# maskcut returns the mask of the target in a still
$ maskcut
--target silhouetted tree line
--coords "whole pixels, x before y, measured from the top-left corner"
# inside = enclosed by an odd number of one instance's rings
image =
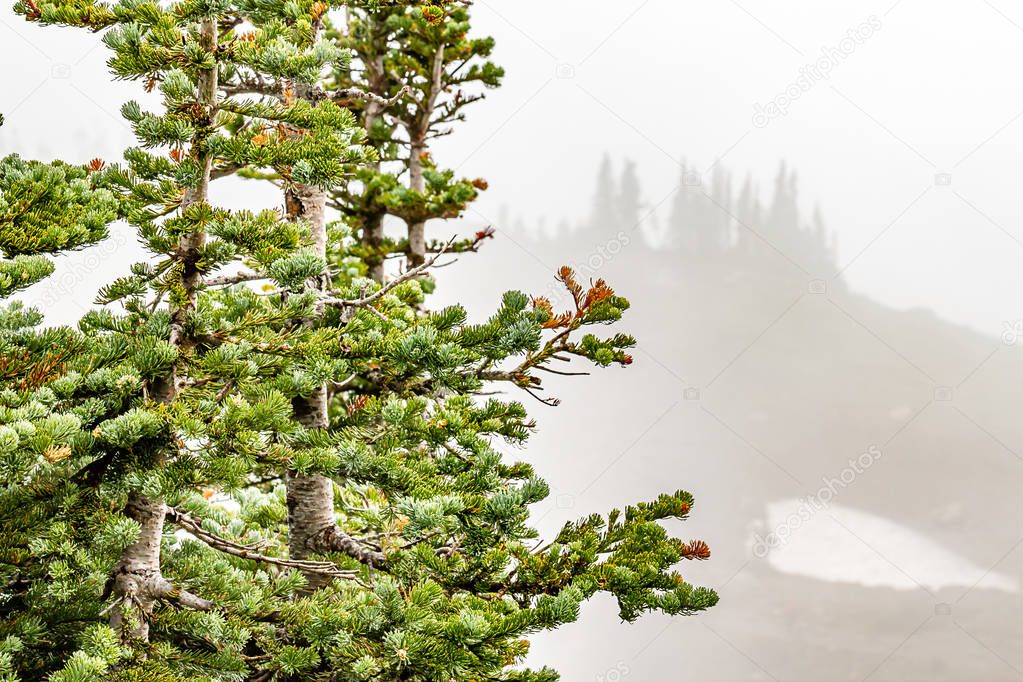
[[[672,196],[654,206],[643,193],[634,161],[625,160],[617,170],[609,156],[605,154],[598,169],[590,210],[574,225],[563,221],[552,231],[543,223],[529,226],[542,236],[583,239],[592,234],[617,233],[620,229],[637,236],[636,242],[655,250],[678,253],[684,258],[705,260],[781,252],[811,273],[824,275],[836,269],[835,238],[825,225],[819,207],[807,218],[800,209],[797,173],[781,161],[773,182],[772,193],[765,201],[760,188],[749,172],[739,184],[731,172],[718,164],[703,174],[685,161],[681,162],[677,189]],[[516,232],[527,230],[519,216],[513,222],[503,208],[501,224]]]

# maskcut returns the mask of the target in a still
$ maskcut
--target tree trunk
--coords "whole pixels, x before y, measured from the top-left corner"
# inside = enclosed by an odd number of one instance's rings
[[[316,553],[319,537],[335,524],[333,484],[329,478],[319,475],[288,475],[286,479],[289,535],[289,552],[292,559],[306,559]],[[326,229],[325,216],[326,194],[317,188],[305,186],[292,186],[285,191],[285,201],[289,219],[306,221],[310,227],[313,249],[326,263]],[[327,386],[320,385],[310,396],[295,398],[292,403],[295,419],[307,429],[325,429],[329,427]],[[305,572],[309,590],[315,590],[329,583],[330,578],[322,573]],[[327,274],[325,270],[321,276],[307,285],[319,290],[325,289]],[[315,320],[303,320],[303,324],[312,325]]]
[[[416,267],[423,264],[426,259],[425,221],[412,221],[407,223],[408,233],[408,257],[410,267]],[[411,153],[409,164],[410,178],[410,189],[421,194],[425,189],[425,182],[423,172],[423,157],[428,151],[426,144],[423,140],[414,139],[410,147]]]
[[[409,175],[409,189],[422,194],[425,190],[425,182],[423,173],[425,156],[428,152],[427,140],[433,123],[432,119],[436,102],[444,86],[444,77],[445,51],[442,43],[435,53],[432,61],[430,82],[424,94],[422,106],[415,119],[408,128],[410,143]],[[408,231],[408,260],[411,267],[422,265],[426,259],[425,221],[414,220],[407,223]]]
[[[369,248],[373,253],[367,258],[368,276],[378,282],[383,282],[385,271],[383,254],[378,253],[384,240],[383,213],[375,212],[366,217],[362,226],[361,240],[363,245]],[[367,61],[367,77],[368,91],[380,97],[386,97],[385,77],[382,56]],[[371,133],[372,129],[380,115],[382,107],[375,101],[368,101],[365,106],[363,123],[367,133]],[[380,173],[382,163],[378,160],[372,163],[371,170],[375,173]]]
[[[126,640],[148,640],[149,625],[148,620],[155,603],[153,588],[160,575],[160,556],[162,532],[166,508],[162,500],[153,500],[133,491],[129,496],[124,512],[130,518],[138,522],[141,528],[139,539],[124,550],[114,571],[112,589],[116,599],[124,600],[112,609],[109,625]],[[138,606],[138,613],[132,609],[131,605]]]
[[[375,252],[367,258],[368,276],[378,282],[383,283],[385,275],[384,257],[378,253],[383,243],[383,214],[376,213],[366,217],[362,229],[362,244]]]
[[[362,547],[358,542],[346,534],[336,523],[335,516],[333,482],[327,477],[317,474],[307,476],[290,474],[286,477],[289,538],[289,552],[292,559],[308,559],[313,555],[333,551],[343,552],[368,565],[386,567],[386,560],[382,553]],[[285,200],[290,220],[305,220],[311,226],[313,249],[326,262],[326,233],[325,216],[326,194],[320,189],[304,186],[293,186],[286,189]],[[329,427],[327,385],[318,386],[309,396],[296,398],[292,401],[294,416],[306,429],[325,429]],[[321,572],[304,572],[308,582],[307,591],[312,591],[329,584],[331,578]],[[324,271],[321,276],[306,284],[322,291],[328,285],[328,274]],[[308,325],[316,324],[314,318],[301,321]]]
[[[163,498],[149,498],[134,490],[128,496],[125,514],[139,524],[141,529],[139,539],[124,550],[115,568],[109,585],[115,600],[108,622],[124,641],[148,641],[150,618],[157,600],[163,598],[177,599],[182,605],[205,610],[212,607],[211,603],[172,586],[161,574],[161,541],[166,512]],[[185,294],[183,303],[171,307],[170,342],[182,350],[188,348],[191,343],[185,332],[186,321],[195,309],[197,292],[203,277],[197,266],[201,250],[205,243],[205,235],[201,230],[180,237],[176,255],[182,264],[182,285]],[[192,204],[207,201],[212,159],[198,144],[192,144],[203,168],[203,175],[196,187],[186,189],[181,204],[182,211]],[[218,73],[215,64],[211,69],[202,73],[198,80],[198,96],[210,124],[216,113]],[[182,382],[175,362],[167,374],[153,383],[153,398],[168,404],[178,396]],[[207,18],[200,23],[200,42],[208,52],[216,52],[218,39],[215,19]],[[156,453],[153,464],[160,467],[163,463],[163,453]]]

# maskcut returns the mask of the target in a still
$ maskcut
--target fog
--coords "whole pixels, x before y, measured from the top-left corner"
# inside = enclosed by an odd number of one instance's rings
[[[494,225],[498,238],[439,273],[441,300],[465,302],[474,314],[486,315],[507,288],[554,296],[552,272],[566,262],[588,277],[603,277],[634,303],[620,327],[640,339],[634,366],[546,382],[560,408],[529,404],[541,427],[530,448],[508,454],[534,462],[554,491],[535,511],[536,525],[548,534],[567,520],[684,487],[697,497],[691,518],[671,530],[710,543],[712,560],[683,566],[687,579],[719,590],[721,604],[693,618],[648,617],[623,625],[611,600],[595,599],[575,625],[537,638],[529,662],[558,668],[567,682],[637,680],[1011,680],[1023,677],[1020,583],[1023,579],[1023,424],[1020,420],[1023,320],[1022,88],[1009,65],[1023,61],[1023,10],[1003,0],[840,2],[627,0],[614,4],[476,1],[476,30],[496,36],[507,83],[469,111],[469,121],[433,150],[438,162],[491,185],[458,225],[431,224],[432,237]],[[109,83],[98,35],[25,25],[9,11],[0,20],[0,66],[4,73],[0,150],[37,158],[116,158],[132,138],[117,114],[121,101],[140,96],[134,83]],[[105,244],[61,259],[56,277],[24,293],[55,322],[71,322],[98,287],[141,255],[131,233],[119,229]],[[265,187],[228,183],[216,198],[233,206],[280,203]]]

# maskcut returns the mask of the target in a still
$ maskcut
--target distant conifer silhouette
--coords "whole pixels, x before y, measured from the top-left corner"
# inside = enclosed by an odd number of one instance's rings
[[[579,230],[580,240],[590,234],[621,230],[641,236],[637,241],[655,250],[680,253],[686,259],[730,258],[781,253],[815,275],[829,275],[836,267],[834,236],[827,228],[819,205],[808,220],[800,211],[797,173],[782,160],[774,177],[772,195],[765,205],[760,198],[760,190],[752,174],[747,172],[740,186],[725,167],[717,165],[709,172],[701,173],[683,157],[679,163],[678,186],[667,205],[666,215],[658,216],[656,211],[647,212],[650,205],[642,190],[637,165],[628,159],[623,163],[618,186],[614,188],[615,164],[604,154],[598,172],[592,208]],[[556,236],[565,237],[569,231],[560,225]]]
[[[593,209],[589,219],[589,226],[598,230],[609,229],[616,223],[616,194],[612,163],[609,154],[604,154],[598,172],[596,189],[593,198]]]
[[[614,226],[620,229],[631,230],[639,224],[642,216],[641,212],[643,207],[641,199],[641,189],[635,163],[627,159],[623,168],[617,195],[615,216],[617,220]]]

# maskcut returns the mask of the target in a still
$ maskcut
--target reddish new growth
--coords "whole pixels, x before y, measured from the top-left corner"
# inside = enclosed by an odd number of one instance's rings
[[[432,5],[428,5],[421,9],[421,16],[431,25],[438,25],[443,20],[445,15],[444,10],[440,7]]]
[[[296,93],[294,88],[287,84],[282,90],[282,96],[285,105],[290,106],[294,105],[296,98]],[[316,4],[322,4],[321,2]]]
[[[711,551],[707,543],[701,540],[693,540],[682,547],[682,554],[684,558],[692,560],[705,560],[709,559],[711,555]]]
[[[41,11],[38,7],[34,0],[23,0],[23,4],[28,8],[26,13],[26,17],[31,20],[38,20],[41,16]]]
[[[571,311],[556,315],[553,313],[552,304],[546,297],[538,297],[533,300],[534,307],[547,313],[548,317],[547,321],[543,323],[542,327],[546,329],[554,329],[566,327],[570,324],[573,318],[573,314]]]
[[[78,351],[78,344],[73,344],[68,348],[46,352],[41,354],[18,350],[9,350],[4,354],[0,356],[0,379],[13,383],[18,390],[29,390],[37,388],[58,377],[63,374],[67,363]]]
[[[556,278],[563,283],[573,297],[575,312],[570,311],[560,314],[554,315],[551,302],[545,297],[534,298],[534,307],[547,311],[549,318],[542,326],[547,329],[557,329],[570,327],[573,322],[581,319],[591,310],[593,306],[614,296],[615,292],[606,283],[603,279],[599,279],[585,292],[576,279],[576,275],[572,268],[566,265],[561,267]]]
[[[67,458],[72,454],[72,449],[66,444],[60,445],[51,445],[46,448],[43,453],[43,456],[48,462],[55,463]]]
[[[348,415],[351,416],[365,407],[368,403],[370,399],[368,395],[360,394],[349,403],[346,408]]]
[[[473,239],[472,250],[475,250],[478,245],[485,240],[494,237],[495,231],[493,227],[489,226],[476,232]]]
[[[87,164],[87,168],[89,172],[96,172],[101,170],[105,167],[105,163],[102,159],[94,158]]]

